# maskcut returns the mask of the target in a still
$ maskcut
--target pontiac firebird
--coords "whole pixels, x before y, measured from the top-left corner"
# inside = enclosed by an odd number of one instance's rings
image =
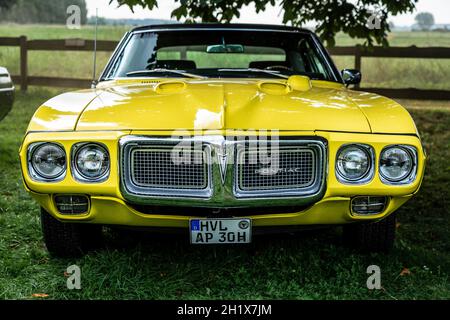
[[[20,158],[25,188],[40,205],[43,236],[49,252],[55,256],[77,254],[100,241],[103,226],[173,228],[186,233],[186,240],[194,244],[249,243],[254,233],[318,226],[342,225],[344,237],[350,245],[366,251],[387,251],[393,247],[396,221],[395,211],[418,192],[423,177],[426,158],[417,129],[409,113],[400,104],[380,95],[352,90],[348,87],[361,81],[361,73],[352,69],[338,71],[327,52],[313,32],[298,28],[264,25],[194,24],[138,27],[125,34],[93,88],[60,94],[39,107],[31,120],[20,150]],[[181,162],[175,157],[182,146]]]

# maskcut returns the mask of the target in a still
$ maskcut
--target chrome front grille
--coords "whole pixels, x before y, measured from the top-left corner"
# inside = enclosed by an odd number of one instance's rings
[[[207,164],[205,161],[205,155],[204,151],[194,151],[190,152],[190,159],[186,163],[175,161],[172,157],[172,147],[167,148],[157,147],[143,147],[132,149],[130,158],[131,166],[131,180],[137,186],[149,188],[178,189],[188,189],[201,190],[206,188],[208,183],[208,175]]]
[[[321,198],[325,190],[325,178],[327,162],[326,143],[318,139],[280,139],[273,142],[266,140],[269,162],[260,161],[261,150],[245,140],[232,139],[219,136],[205,136],[188,138],[188,147],[183,149],[190,158],[185,161],[174,161],[172,149],[182,141],[177,138],[161,137],[127,136],[120,139],[120,164],[121,190],[124,197],[129,203],[146,205],[173,206],[198,206],[206,208],[240,208],[245,207],[296,206],[308,205]]]
[[[261,150],[245,144],[237,146],[237,150],[235,172],[234,195],[238,198],[301,198],[306,199],[312,196],[317,195],[324,190],[325,173],[326,163],[326,147],[324,143],[320,141],[308,140],[279,140],[275,148],[268,142],[267,147]]]
[[[247,150],[239,153],[238,173],[239,181],[239,189],[243,191],[251,190],[294,189],[304,188],[313,185],[315,178],[315,162],[313,150],[303,147],[280,147],[279,151],[268,154],[268,159],[271,159],[270,163],[266,164],[256,161],[258,157],[258,150]]]
[[[121,186],[125,197],[131,197],[133,202],[139,202],[140,198],[150,197],[155,198],[210,198],[212,193],[210,157],[211,153],[210,147],[204,143],[199,146],[184,145],[178,150],[180,140],[140,137],[131,136],[121,139]]]

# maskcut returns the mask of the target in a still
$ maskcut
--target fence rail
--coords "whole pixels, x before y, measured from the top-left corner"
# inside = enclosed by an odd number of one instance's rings
[[[38,50],[41,51],[92,51],[94,48],[94,41],[82,39],[46,40],[29,40],[24,36],[19,37],[0,37],[0,46],[16,46],[20,47],[20,75],[12,75],[13,81],[20,84],[21,90],[26,91],[29,85],[63,87],[86,88],[90,86],[91,80],[87,79],[66,78],[28,75],[28,51]],[[342,46],[328,49],[329,53],[336,56],[354,56],[354,63],[355,69],[361,69],[362,61],[362,57],[393,58],[410,58],[433,59],[450,59],[450,47],[430,47],[420,48],[415,46],[407,47],[391,47],[385,48],[381,47],[367,48],[359,46]],[[357,87],[357,89],[376,93],[394,98],[426,99],[429,100],[450,100],[450,90],[425,90],[414,88],[402,88],[398,89],[386,88],[361,88]],[[97,50],[109,52],[114,50],[118,43],[117,41],[111,41],[99,40],[97,43]]]

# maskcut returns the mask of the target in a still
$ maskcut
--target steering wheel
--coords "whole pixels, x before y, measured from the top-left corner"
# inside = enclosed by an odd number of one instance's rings
[[[285,70],[292,71],[292,68],[282,65],[271,65],[273,66],[269,66],[264,69],[268,70],[271,70],[276,71],[280,70],[281,71]]]

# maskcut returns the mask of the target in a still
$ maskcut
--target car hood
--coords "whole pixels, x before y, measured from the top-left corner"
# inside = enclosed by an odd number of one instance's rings
[[[52,108],[58,109],[58,116],[53,115],[53,128],[60,128],[66,126],[66,130],[88,131],[95,130],[134,130],[138,131],[183,130],[264,129],[286,131],[313,131],[317,130],[351,132],[393,132],[410,133],[415,130],[414,125],[400,125],[399,119],[409,115],[403,108],[391,100],[376,95],[348,90],[343,85],[322,81],[311,81],[312,86],[305,90],[294,90],[282,80],[139,80],[133,79],[103,83],[97,90],[86,90],[58,97],[43,105],[45,119],[39,119],[39,111],[34,118],[35,122],[40,121],[41,125],[49,120],[49,113]]]

